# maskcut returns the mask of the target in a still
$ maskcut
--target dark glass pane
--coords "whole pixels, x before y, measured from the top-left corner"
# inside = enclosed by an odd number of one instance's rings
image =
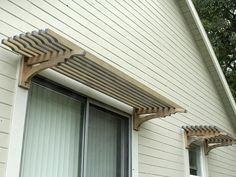
[[[128,177],[128,152],[129,148],[128,143],[128,119],[121,116],[112,112],[100,108],[96,106],[91,105],[89,113],[88,134],[87,156],[86,171],[86,177]]]
[[[192,175],[196,175],[200,176],[201,175],[200,154],[200,147],[196,146],[192,147],[189,150],[189,158],[190,174]]]

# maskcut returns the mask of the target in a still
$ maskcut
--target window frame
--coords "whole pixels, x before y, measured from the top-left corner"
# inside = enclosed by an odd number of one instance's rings
[[[84,129],[83,135],[84,134],[82,142],[83,142],[82,151],[83,160],[81,164],[82,164],[81,169],[81,176],[84,177],[85,177],[86,173],[86,157],[87,151],[86,153],[87,148],[86,147],[88,143],[87,141],[88,139],[88,128],[89,122],[88,124],[89,118],[89,112],[90,104],[94,105],[100,108],[119,115],[123,117],[128,119],[128,124],[129,122],[128,129],[128,142],[129,146],[128,151],[128,177],[131,177],[132,175],[132,169],[131,171],[132,163],[132,120],[131,116],[127,113],[121,111],[113,107],[98,101],[88,97],[87,99],[85,111],[85,120],[82,122],[86,125],[83,125]]]
[[[201,176],[193,175],[190,174],[190,170],[189,155],[189,149],[186,149],[186,170],[187,170],[186,174],[188,174],[185,176],[190,177],[208,177],[208,168],[207,157],[205,156],[203,144],[197,144],[195,145],[199,147],[199,149],[200,153],[199,151],[200,156],[199,158],[200,162]]]
[[[80,101],[83,105],[82,106],[83,113],[82,114],[82,128],[81,133],[82,131],[81,140],[82,143],[81,148],[81,162],[80,164],[81,172],[79,176],[85,177],[86,165],[86,153],[87,155],[86,149],[88,138],[88,130],[89,112],[90,104],[97,106],[100,108],[119,115],[123,117],[128,119],[128,143],[129,146],[128,151],[128,177],[132,177],[132,169],[131,171],[132,163],[132,120],[131,115],[106,104],[98,101],[87,96],[85,96],[76,91],[72,89],[70,89],[65,86],[52,81],[46,78],[40,76],[36,76],[36,77],[32,79],[32,82],[43,87],[45,87],[52,90],[64,95]],[[22,152],[24,147],[23,144],[24,144],[25,130],[25,122],[24,124],[23,133],[22,148]],[[21,153],[20,165],[19,176],[21,176],[22,160],[22,153]],[[26,115],[25,115],[25,121],[26,119]],[[27,101],[28,103],[28,99],[27,97]],[[26,106],[27,110],[28,106]]]

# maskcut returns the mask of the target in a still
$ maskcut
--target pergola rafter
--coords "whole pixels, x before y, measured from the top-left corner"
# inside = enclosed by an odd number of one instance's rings
[[[178,112],[183,113],[187,111],[172,101],[161,95],[154,90],[141,83],[109,64],[83,49],[76,44],[68,40],[62,36],[48,29],[23,34],[2,40],[2,43],[6,45],[16,52],[22,55],[23,57],[22,61],[21,74],[19,86],[28,89],[30,85],[31,78],[44,70],[49,68],[66,76],[90,87],[116,99],[133,107],[134,111],[133,117],[134,121],[133,128],[137,131],[142,123],[151,119],[156,118],[169,116]]]

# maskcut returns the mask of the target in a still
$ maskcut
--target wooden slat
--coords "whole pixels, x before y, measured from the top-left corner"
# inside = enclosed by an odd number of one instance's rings
[[[48,53],[48,50],[45,49],[39,45],[33,40],[29,38],[25,35],[21,34],[20,37],[20,39],[22,39],[29,43],[30,45],[31,46],[37,50],[40,51],[45,54]]]
[[[38,54],[30,50],[23,45],[23,44],[12,38],[9,38],[8,41],[17,46],[20,50],[29,54],[28,58],[29,57],[38,56]]]
[[[62,66],[58,66],[57,69],[55,67],[54,70],[58,71],[63,74],[67,73],[67,76],[82,83],[99,91],[112,97],[114,97],[120,101],[124,101],[125,100],[127,104],[137,107],[141,107],[146,108],[144,107],[138,103],[134,102],[126,97],[118,94],[118,93],[111,91],[109,88],[103,87],[104,86],[98,83],[97,84],[95,80],[91,80],[95,82],[90,82],[84,81],[84,77],[86,77],[86,75],[81,73],[77,74],[72,68],[66,68],[64,64],[63,68]]]
[[[33,56],[25,52],[20,49],[14,44],[13,44],[7,40],[2,40],[2,43],[6,45],[12,49],[14,51],[24,56],[31,57]]]
[[[40,35],[36,32],[35,31],[31,33],[33,37],[34,35],[34,37],[39,39],[43,42],[42,43],[48,46],[54,50],[58,52],[59,55],[64,54],[62,53],[66,52],[64,48],[61,48],[56,45],[50,41],[46,38],[41,35]]]
[[[42,55],[46,54],[46,53],[39,50],[31,46],[30,43],[22,39],[18,36],[14,36],[14,40],[18,41],[18,42],[23,44],[27,49],[32,51],[33,52],[37,53],[38,55]]]
[[[26,37],[30,38],[32,40],[39,46],[42,48],[46,49],[47,51],[52,53],[53,56],[57,55],[56,54],[56,50],[55,52],[54,48],[52,48],[46,44],[45,44],[40,40],[34,36],[31,35],[31,33],[26,33]]]
[[[58,40],[49,35],[42,30],[41,31],[40,29],[39,34],[51,42],[53,45],[58,47],[66,51],[72,51],[72,48],[69,48],[69,47],[58,42]]]
[[[152,101],[152,102],[148,100],[142,92],[138,92],[137,90],[127,83],[121,81],[120,82],[118,78],[116,79],[113,77],[103,73],[103,71],[97,69],[92,67],[90,69],[88,64],[83,65],[83,64],[76,62],[72,61],[74,60],[69,60],[69,64],[71,63],[75,65],[77,70],[80,71],[94,79],[98,79],[101,82],[107,85],[112,89],[118,90],[118,91],[122,93],[122,92],[129,96],[132,99],[138,100],[140,103],[145,104],[152,107],[159,106],[157,103],[157,102]]]
[[[103,66],[103,68],[110,72],[111,72],[117,76],[123,78],[127,83],[131,83],[135,86],[146,92],[148,94],[153,96],[151,97],[154,97],[159,100],[160,103],[165,104],[165,106],[172,107],[180,107],[181,109],[181,106],[180,106],[168,99],[159,94],[155,91],[134,79],[124,73],[123,73],[116,68],[101,60],[100,60],[95,56],[89,53],[86,53],[84,57],[89,59],[90,61],[99,66]]]
[[[104,74],[104,77],[108,77],[109,78],[115,82],[122,85],[122,88],[126,89],[124,90],[129,90],[137,96],[139,97],[139,94],[141,98],[147,101],[150,101],[151,104],[155,104],[155,106],[160,105],[158,106],[165,107],[165,105],[159,102],[156,98],[149,95],[142,90],[138,87],[133,86],[132,83],[130,83],[126,81],[124,81],[124,79],[114,75],[114,73],[107,71],[105,67],[104,69],[101,64],[101,66],[97,65],[88,59],[80,57],[77,57],[73,60],[83,64],[84,62],[84,64],[87,68],[91,68],[91,70],[96,70],[96,71]]]

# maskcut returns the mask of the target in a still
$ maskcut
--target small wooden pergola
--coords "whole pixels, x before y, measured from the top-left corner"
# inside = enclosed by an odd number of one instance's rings
[[[183,126],[182,128],[184,129],[185,133],[186,148],[188,148],[192,145],[196,143],[203,143],[204,147],[205,154],[208,155],[209,151],[218,147],[228,146],[231,145],[236,144],[236,137],[233,136],[221,129],[215,126],[208,126],[204,125],[206,126]]]
[[[156,91],[148,87],[95,56],[62,36],[48,29],[44,30],[36,31],[29,33],[21,34],[12,38],[2,40],[2,43],[6,45],[19,54],[23,55],[19,86],[28,89],[30,85],[31,78],[39,73],[39,72],[49,68],[64,75],[88,86],[116,99],[133,107],[134,108],[133,115],[133,129],[138,130],[141,124],[146,121],[154,118],[165,117],[179,112],[183,113],[187,111],[180,106],[156,92]]]

